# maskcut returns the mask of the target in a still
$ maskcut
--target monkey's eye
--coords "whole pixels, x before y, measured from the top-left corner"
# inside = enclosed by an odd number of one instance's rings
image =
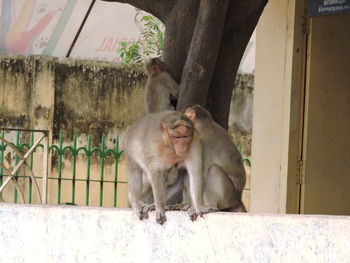
[[[173,139],[186,139],[190,136],[185,136],[187,135],[183,136],[172,136]]]

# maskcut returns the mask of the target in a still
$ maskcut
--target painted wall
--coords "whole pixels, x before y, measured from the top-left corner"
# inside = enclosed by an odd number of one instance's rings
[[[268,2],[260,19],[257,29],[257,36],[256,63],[253,116],[252,160],[253,164],[252,168],[251,187],[251,212],[285,213],[287,210],[287,188],[288,162],[290,130],[291,120],[296,119],[291,113],[292,76],[293,64],[293,55],[297,48],[293,45],[295,1],[282,0],[273,0]],[[294,88],[298,88],[296,83]]]

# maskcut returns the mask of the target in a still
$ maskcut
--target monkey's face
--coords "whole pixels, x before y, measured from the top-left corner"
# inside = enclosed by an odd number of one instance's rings
[[[188,153],[193,139],[193,131],[187,127],[182,125],[176,127],[170,132],[169,132],[171,144],[172,144],[175,151],[178,156],[182,156]]]
[[[196,117],[196,113],[194,109],[190,107],[186,109],[185,114],[193,123]]]
[[[155,76],[161,72],[166,70],[166,64],[159,58],[152,58],[148,60],[147,60],[144,66],[145,69],[147,74],[152,77],[153,76]]]

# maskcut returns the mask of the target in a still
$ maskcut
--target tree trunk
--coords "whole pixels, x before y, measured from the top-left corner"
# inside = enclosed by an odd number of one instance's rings
[[[171,76],[181,85],[177,110],[183,111],[186,107],[196,104],[204,105],[211,112],[214,119],[222,127],[227,128],[232,93],[237,71],[246,46],[263,10],[268,0],[222,0],[218,1],[210,0],[170,0],[166,1],[158,0],[104,0],[102,1],[128,3],[154,15],[164,23],[166,27],[163,54],[163,60],[169,67]]]
[[[237,72],[246,47],[259,19],[265,5],[267,1],[249,0],[242,1],[240,0],[231,0],[228,9],[227,16],[219,53],[216,65],[215,70],[209,90],[207,104],[207,108],[211,113],[214,120],[227,130],[230,109],[231,99]]]
[[[210,0],[201,0],[191,43],[189,51],[181,79],[180,89],[177,110],[184,111],[189,106],[195,104],[206,105],[208,91],[211,80],[213,74],[218,53],[225,21],[225,17],[229,0],[221,0],[217,2]]]

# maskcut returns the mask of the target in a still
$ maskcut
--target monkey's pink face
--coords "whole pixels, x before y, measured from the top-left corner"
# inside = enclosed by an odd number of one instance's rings
[[[196,116],[196,114],[194,110],[190,107],[186,109],[185,114],[189,119],[193,122]]]
[[[188,153],[193,139],[193,131],[187,127],[185,126],[178,126],[172,130],[169,135],[170,135],[170,139],[175,151],[177,155],[182,156]]]

